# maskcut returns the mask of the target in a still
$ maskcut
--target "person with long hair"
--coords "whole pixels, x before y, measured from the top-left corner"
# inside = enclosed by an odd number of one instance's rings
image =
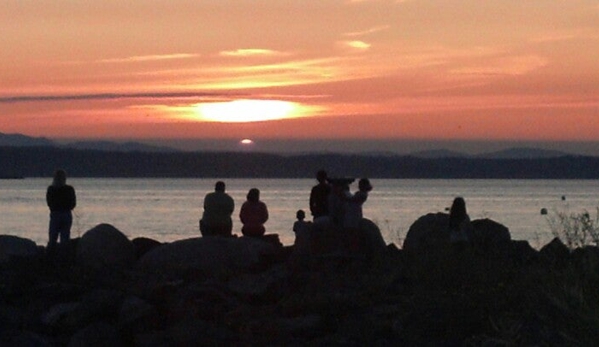
[[[467,213],[465,200],[461,197],[456,197],[454,200],[450,209],[449,220],[449,231],[450,241],[452,244],[463,243],[468,243],[472,236],[470,221],[470,219]]]
[[[249,190],[247,196],[247,200],[243,204],[240,211],[240,219],[243,225],[241,230],[243,235],[256,237],[263,236],[265,233],[264,223],[268,220],[269,216],[266,204],[260,200],[260,192],[256,187]]]

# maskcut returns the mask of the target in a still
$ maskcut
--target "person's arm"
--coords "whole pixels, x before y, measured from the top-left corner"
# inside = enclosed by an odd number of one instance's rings
[[[263,216],[264,218],[262,223],[264,223],[268,220],[269,216],[266,204],[263,203],[262,205],[263,207]]]
[[[239,217],[242,223],[245,224],[246,222],[246,206],[247,205],[243,204],[240,210]]]
[[[352,195],[343,196],[343,199],[346,201],[352,202],[356,202],[361,204],[365,202],[367,198],[367,195],[362,193],[359,191]]]
[[[51,187],[48,187],[47,189],[46,196],[46,200],[47,206],[51,208],[52,200],[53,198],[51,190]]]
[[[315,211],[315,188],[312,188],[309,200],[309,204],[310,210],[311,211],[313,215]]]
[[[77,202],[76,201],[76,195],[75,191],[73,187],[70,187],[70,202],[71,202],[70,206],[70,210],[73,210],[76,206]]]

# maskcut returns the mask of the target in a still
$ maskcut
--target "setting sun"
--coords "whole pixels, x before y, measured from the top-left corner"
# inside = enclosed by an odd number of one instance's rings
[[[275,120],[289,118],[294,118],[298,116],[298,111],[300,108],[296,103],[277,100],[235,100],[233,101],[223,102],[203,103],[196,106],[197,115],[204,121],[236,123],[241,122],[251,122]]]

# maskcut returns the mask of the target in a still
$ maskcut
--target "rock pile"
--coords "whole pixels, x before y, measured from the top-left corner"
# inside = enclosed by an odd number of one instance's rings
[[[510,240],[508,229],[492,221],[481,221],[477,227],[487,242],[459,251],[438,246],[446,241],[434,228],[445,217],[430,214],[415,222],[403,249],[380,245],[375,224],[367,221],[369,251],[358,256],[344,252],[314,253],[296,259],[292,247],[284,247],[269,239],[207,237],[187,239],[165,244],[148,239],[129,240],[113,226],[102,224],[90,230],[57,257],[47,256],[27,240],[0,236],[0,345],[86,346],[311,345],[591,345],[599,339],[599,293],[599,249],[591,247],[569,251],[558,239],[537,252],[524,242]]]

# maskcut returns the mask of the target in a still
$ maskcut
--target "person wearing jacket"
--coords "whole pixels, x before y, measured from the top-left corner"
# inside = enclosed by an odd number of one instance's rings
[[[74,188],[66,183],[66,172],[61,169],[57,169],[54,175],[52,184],[47,188],[46,197],[46,201],[50,211],[49,233],[48,252],[52,252],[55,248],[59,238],[61,245],[66,245],[70,239],[70,231],[72,224],[72,211],[76,206],[76,196]]]
[[[225,183],[221,181],[216,182],[214,192],[209,193],[205,196],[203,205],[204,211],[201,219],[199,223],[200,231],[203,236],[232,236],[232,221],[231,216],[235,208],[234,200],[225,191]]]
[[[244,236],[252,236],[256,237],[263,236],[265,232],[264,224],[268,219],[269,216],[266,204],[260,200],[260,192],[256,187],[249,190],[247,196],[247,200],[243,204],[240,211],[240,219],[243,225],[241,231]]]

